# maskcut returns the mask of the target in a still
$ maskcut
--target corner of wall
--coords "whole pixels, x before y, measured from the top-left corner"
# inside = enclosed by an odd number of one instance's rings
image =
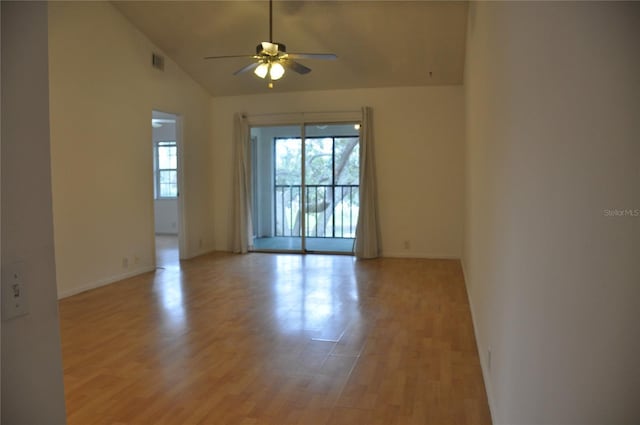
[[[470,307],[474,332],[476,343],[476,348],[478,353],[486,394],[487,396],[492,423],[496,423],[495,408],[495,401],[492,383],[489,372],[487,367],[488,361],[485,354],[487,351],[482,343],[482,339],[480,336],[476,318],[477,317],[475,311],[470,282],[471,282],[470,275],[467,273],[466,258],[464,257],[460,260],[464,279],[468,302]]]
[[[1,367],[1,413],[0,422],[9,424],[26,423],[64,423],[66,419],[58,308],[56,297],[56,288],[51,189],[47,49],[47,16],[48,4],[44,2],[1,2],[1,53],[2,69],[1,90],[2,152],[1,257],[3,286],[6,274],[21,273],[26,310],[15,316],[2,318]]]

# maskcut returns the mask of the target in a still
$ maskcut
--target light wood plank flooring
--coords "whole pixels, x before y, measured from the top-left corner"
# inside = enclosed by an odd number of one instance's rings
[[[217,253],[181,263],[180,267],[163,269],[61,300],[60,311],[68,424],[337,424],[489,424],[490,419],[460,263],[450,260],[386,259],[359,261],[347,256],[250,254],[242,256]]]
[[[155,234],[156,248],[156,264],[158,268],[178,268],[180,265],[179,259],[178,236],[175,235]]]

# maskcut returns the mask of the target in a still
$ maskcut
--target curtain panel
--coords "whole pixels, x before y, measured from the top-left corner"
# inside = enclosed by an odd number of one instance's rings
[[[358,219],[356,230],[356,237],[354,249],[355,256],[360,259],[367,259],[376,258],[380,255],[379,240],[379,230],[377,204],[377,195],[375,165],[372,109],[369,107],[362,107],[362,121],[360,139],[360,201]]]
[[[234,153],[233,198],[233,252],[244,254],[251,248],[253,229],[251,215],[251,173],[250,150],[249,126],[246,116],[237,112],[234,117],[234,131],[233,135]]]

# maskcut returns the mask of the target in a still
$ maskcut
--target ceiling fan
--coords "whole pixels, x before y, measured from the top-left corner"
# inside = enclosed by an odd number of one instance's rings
[[[239,55],[213,56],[205,57],[204,59],[247,58],[255,59],[255,62],[245,66],[233,73],[237,75],[253,70],[255,75],[263,79],[268,79],[268,87],[273,89],[273,81],[278,80],[284,76],[285,69],[289,69],[299,74],[307,74],[312,70],[293,59],[310,59],[333,60],[337,59],[337,55],[330,53],[287,53],[285,44],[273,42],[273,16],[272,12],[273,4],[273,0],[269,0],[269,41],[264,41],[257,45],[255,55]]]

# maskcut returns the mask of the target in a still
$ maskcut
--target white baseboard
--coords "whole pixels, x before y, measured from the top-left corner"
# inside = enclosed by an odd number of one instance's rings
[[[153,271],[157,268],[154,266],[147,266],[138,268],[122,274],[102,279],[71,289],[63,291],[58,293],[58,299],[62,299],[68,297],[90,290],[100,287],[141,274]]]
[[[487,359],[485,354],[486,350],[481,344],[476,324],[476,316],[474,312],[474,307],[469,288],[469,283],[468,276],[465,270],[465,262],[461,259],[461,263],[464,279],[467,295],[471,313],[473,326],[480,362],[483,379],[488,401],[492,424],[495,423],[495,406],[493,393],[489,372],[486,368],[487,363]]]
[[[183,257],[179,259],[181,260],[187,260],[204,255],[206,255],[217,251],[216,249],[208,248],[200,250],[193,252],[188,253]]]
[[[381,257],[394,258],[407,258],[430,259],[437,259],[456,260],[460,260],[460,256],[455,256],[443,255],[432,253],[417,252],[401,251],[384,251],[381,253]]]

